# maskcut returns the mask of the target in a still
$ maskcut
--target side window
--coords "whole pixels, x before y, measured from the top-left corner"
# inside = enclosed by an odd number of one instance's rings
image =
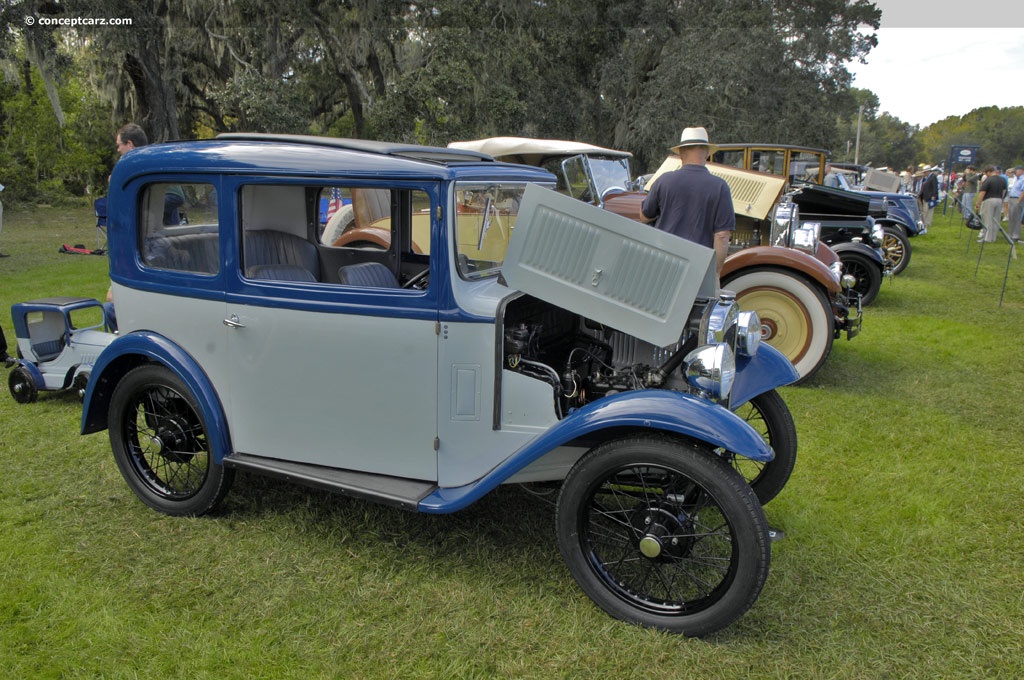
[[[199,183],[188,184],[156,183],[147,186],[142,193],[139,220],[139,253],[144,265],[155,268],[215,275],[219,269],[219,243],[216,193],[212,185]]]
[[[319,202],[323,209],[323,227],[320,240],[323,245],[340,248],[363,248],[389,250],[393,239],[392,211],[395,198],[391,189],[372,187],[330,187],[321,190]]]
[[[743,168],[744,162],[744,149],[736,150],[720,150],[715,152],[712,157],[713,162],[723,165],[739,168]]]
[[[802,181],[816,183],[820,183],[823,179],[823,158],[821,154],[809,152],[794,152],[791,157],[790,164],[790,182]]]
[[[247,279],[297,282],[379,288],[426,288],[428,276],[432,217],[431,197],[423,191],[384,186],[332,186],[255,184],[242,186],[240,194],[241,258],[242,273]]]
[[[782,176],[784,173],[784,168],[785,152],[781,150],[753,150],[751,158],[752,170]]]
[[[326,280],[333,282],[332,273],[336,274],[337,283],[347,286],[378,288],[401,288],[423,290],[428,284],[431,237],[432,207],[430,196],[423,191],[383,186],[326,187],[320,191],[319,203],[325,207],[320,242],[325,247],[324,260],[338,266],[327,274]]]
[[[244,276],[251,279],[303,282],[318,282],[322,280],[319,254],[316,245],[309,238],[309,224],[315,216],[315,206],[307,206],[307,187],[297,184],[282,185],[252,184],[241,186],[239,211],[242,243],[241,265]]]

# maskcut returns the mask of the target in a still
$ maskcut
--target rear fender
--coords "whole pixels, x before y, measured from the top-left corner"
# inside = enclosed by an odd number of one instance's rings
[[[744,420],[724,407],[694,396],[668,390],[641,390],[626,392],[601,399],[575,411],[518,450],[480,479],[462,487],[440,488],[420,501],[418,508],[421,512],[436,513],[454,512],[469,505],[533,462],[559,447],[581,438],[599,436],[604,429],[610,438],[625,429],[666,432],[702,441],[712,448],[720,447],[760,462],[769,462],[775,454],[762,437]]]
[[[23,359],[19,359],[16,365],[21,367],[29,373],[38,389],[42,390],[46,389],[45,384],[45,379],[42,373],[39,369],[37,365],[29,361]]]
[[[771,246],[754,246],[734,253],[727,258],[720,276],[723,279],[748,268],[772,266],[793,270],[819,284],[828,291],[829,297],[840,291],[840,282],[835,273],[822,261],[804,252],[790,248]]]
[[[142,331],[119,336],[101,353],[93,367],[84,398],[81,434],[87,434],[107,429],[109,408],[113,392],[121,378],[132,369],[146,363],[163,364],[184,382],[198,403],[208,430],[207,435],[215,461],[220,462],[231,450],[230,437],[222,404],[208,377],[190,355],[165,337],[152,332]]]

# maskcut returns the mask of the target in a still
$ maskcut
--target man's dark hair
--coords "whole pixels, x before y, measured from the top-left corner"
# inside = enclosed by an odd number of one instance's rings
[[[148,145],[148,139],[146,134],[142,127],[134,123],[128,123],[118,130],[118,136],[123,143],[131,142],[135,148]]]

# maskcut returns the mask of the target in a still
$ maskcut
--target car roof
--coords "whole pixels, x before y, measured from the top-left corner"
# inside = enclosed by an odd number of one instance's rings
[[[213,139],[166,142],[141,147],[125,154],[114,167],[113,182],[120,183],[137,176],[170,172],[203,174],[218,173],[281,175],[336,175],[341,172],[352,178],[433,179],[438,180],[504,178],[543,182],[555,180],[547,171],[497,162],[491,156],[474,151],[375,141],[295,135],[244,133],[228,133]]]
[[[290,134],[248,133],[222,133],[215,139],[246,141],[267,141],[330,147],[375,154],[409,158],[416,160],[441,163],[477,161],[494,161],[490,155],[469,150],[380,141]]]
[[[448,148],[452,150],[473,151],[489,155],[500,160],[538,166],[547,158],[553,156],[567,156],[583,154],[627,159],[633,157],[630,153],[601,147],[583,142],[515,137],[494,137],[490,138],[449,143]]]
[[[798,145],[770,143],[718,143],[716,146],[716,151],[727,150],[752,149],[779,149],[795,151],[804,151],[818,153],[824,153],[827,157],[830,153],[827,149]]]

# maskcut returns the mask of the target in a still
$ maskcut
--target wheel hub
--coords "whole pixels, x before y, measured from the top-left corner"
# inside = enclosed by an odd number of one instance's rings
[[[679,557],[685,554],[691,544],[687,539],[679,535],[684,529],[684,522],[667,509],[655,507],[649,507],[637,513],[632,522],[637,534],[641,536],[637,543],[638,550],[645,557],[652,560]]]
[[[184,430],[174,421],[166,421],[159,426],[154,434],[150,439],[155,454],[175,463],[184,463],[191,459],[192,454],[184,450],[188,442],[188,437]]]
[[[770,319],[762,319],[761,329],[762,337],[762,341],[767,342],[774,338],[778,332],[778,328],[775,322]]]

